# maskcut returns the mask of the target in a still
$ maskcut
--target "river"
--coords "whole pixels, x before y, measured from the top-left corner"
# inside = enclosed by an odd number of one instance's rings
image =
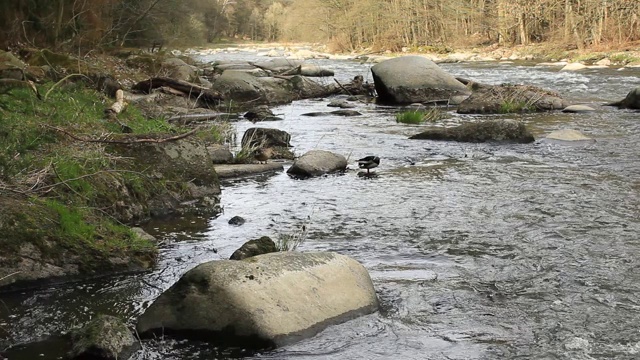
[[[296,181],[282,172],[223,182],[220,215],[212,218],[193,217],[148,223],[144,228],[163,241],[158,265],[149,273],[101,279],[0,296],[0,333],[13,344],[30,343],[81,325],[99,313],[118,314],[133,323],[161,292],[173,284],[186,271],[203,262],[226,258],[245,241],[261,236],[296,232],[303,223],[310,230],[299,251],[333,251],[356,258],[369,270],[382,306],[379,312],[329,328],[312,338],[268,353],[250,354],[241,349],[216,349],[201,343],[168,339],[144,340],[144,348],[133,359],[207,359],[233,357],[281,359],[635,359],[640,357],[640,113],[599,106],[620,99],[639,84],[640,69],[603,69],[561,73],[558,67],[536,66],[532,63],[477,62],[440,65],[452,74],[486,83],[523,83],[556,90],[572,102],[594,106],[597,111],[585,114],[552,113],[484,116],[454,114],[436,125],[448,125],[503,116],[523,120],[539,140],[555,129],[574,129],[594,138],[594,142],[563,143],[540,140],[532,144],[472,144],[407,140],[425,125],[397,124],[393,115],[399,109],[359,103],[360,117],[302,117],[303,112],[326,111],[329,99],[299,101],[272,109],[285,120],[253,124],[245,120],[235,123],[239,139],[250,126],[273,127],[290,132],[296,155],[312,149],[329,150],[349,157],[351,170],[341,175]],[[11,360],[56,359],[64,352],[51,341],[17,348],[9,354]],[[368,64],[350,61],[312,60],[335,71],[337,80],[346,81],[359,74],[372,82]],[[355,160],[370,154],[382,158],[375,177],[357,177]],[[215,54],[208,59],[255,59],[255,53]],[[248,220],[241,228],[226,223],[236,214]]]

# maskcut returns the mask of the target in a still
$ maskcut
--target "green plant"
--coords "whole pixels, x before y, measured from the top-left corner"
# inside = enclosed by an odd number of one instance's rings
[[[306,224],[302,224],[295,232],[291,233],[282,233],[277,235],[276,242],[276,246],[279,251],[294,251],[300,245],[305,241],[308,234],[308,229]]]
[[[499,112],[504,114],[515,113],[519,113],[533,111],[535,108],[530,104],[525,101],[518,101],[510,99],[505,99],[500,105]]]
[[[434,122],[438,120],[443,119],[445,115],[443,111],[438,108],[430,108],[427,110],[414,110],[402,112],[396,115],[396,122],[400,123],[413,124],[420,124],[426,122]]]

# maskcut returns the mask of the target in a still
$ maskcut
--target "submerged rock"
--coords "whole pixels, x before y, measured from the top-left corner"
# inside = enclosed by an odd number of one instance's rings
[[[381,102],[400,104],[408,104],[418,102],[427,102],[437,100],[446,100],[452,96],[470,94],[470,90],[432,61],[420,56],[406,56],[398,58],[387,60],[375,65],[371,69],[377,93]]]
[[[638,87],[633,90],[631,90],[623,100],[608,104],[608,106],[616,106],[620,108],[640,109],[640,87]]]
[[[526,128],[523,122],[514,120],[507,119],[503,120],[495,120],[467,123],[456,127],[448,128],[433,128],[412,136],[409,139],[443,140],[446,141],[471,142],[491,142],[489,141],[502,142],[531,143],[535,140],[532,134]]]
[[[245,219],[239,216],[233,216],[228,222],[228,224],[232,225],[239,226],[243,225],[246,221]]]
[[[141,347],[139,343],[125,324],[119,319],[115,317],[106,315],[100,315],[80,329],[71,332],[72,349],[69,356],[73,359],[94,359],[98,360],[103,359],[108,360],[127,359],[136,351]]]
[[[586,136],[580,132],[576,130],[568,129],[563,129],[561,130],[557,130],[550,133],[545,137],[547,139],[567,141],[575,141],[594,140],[591,138]]]
[[[570,105],[563,109],[562,112],[571,113],[580,113],[591,112],[595,111],[595,109],[591,107],[584,105]]]
[[[248,241],[245,243],[231,255],[230,260],[242,260],[251,257],[268,253],[277,252],[278,250],[275,243],[271,238],[266,236],[259,237],[261,238]]]
[[[180,333],[214,342],[224,339],[225,345],[236,344],[248,348],[264,348],[284,345],[313,336],[327,327],[376,311],[378,307],[377,297],[367,270],[356,261],[346,256],[328,252],[311,253],[279,252],[252,257],[241,261],[220,260],[204,263],[189,271],[175,284],[158,298],[139,319],[137,327],[140,334],[163,334]]]
[[[348,164],[346,159],[344,156],[327,151],[321,150],[311,150],[303,155],[298,159],[294,163],[288,170],[287,173],[294,176],[303,178],[308,177],[314,177],[345,170]]]

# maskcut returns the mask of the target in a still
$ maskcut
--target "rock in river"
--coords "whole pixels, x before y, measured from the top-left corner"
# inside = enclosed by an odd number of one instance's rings
[[[245,347],[260,348],[285,345],[314,335],[328,326],[376,311],[378,307],[377,297],[367,270],[358,262],[346,256],[329,252],[304,253],[292,252],[278,252],[253,257],[240,261],[220,260],[204,263],[187,272],[180,280],[158,298],[139,319],[137,326],[139,333],[180,333],[215,342],[223,337],[229,344],[238,343]]]
[[[428,102],[436,100],[447,100],[452,96],[469,94],[470,90],[432,61],[424,57],[418,56],[406,56],[384,61],[371,67],[376,90],[379,96],[379,101],[398,104],[408,104],[418,102]]]
[[[330,173],[344,171],[348,165],[345,156],[322,150],[311,150],[296,160],[292,166],[288,169],[287,173],[294,176],[301,177],[308,177],[321,176]]]
[[[83,327],[71,333],[72,349],[70,355],[71,359],[94,359],[98,360],[128,359],[133,352],[137,351],[141,346],[123,321],[115,317],[106,315],[100,315]]]
[[[535,140],[532,134],[528,131],[523,123],[519,121],[507,119],[501,120],[494,120],[474,122],[467,123],[456,127],[448,128],[433,128],[410,137],[410,139],[442,140],[447,141],[470,142],[486,142],[490,141],[503,142],[530,143]]]

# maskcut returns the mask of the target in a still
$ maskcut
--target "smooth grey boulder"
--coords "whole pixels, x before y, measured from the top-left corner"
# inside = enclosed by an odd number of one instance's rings
[[[311,65],[305,64],[300,67],[300,75],[311,77],[325,77],[334,76],[334,71],[315,65]]]
[[[216,144],[207,147],[208,152],[211,157],[213,164],[227,164],[233,162],[234,157],[230,150],[228,146]]]
[[[638,87],[633,90],[631,90],[623,100],[608,104],[608,106],[616,106],[620,108],[640,109],[640,87]]]
[[[72,344],[72,348],[69,355],[71,359],[94,359],[98,360],[103,359],[108,360],[127,359],[136,351],[140,348],[140,344],[124,322],[117,317],[106,315],[100,315],[81,328],[73,331],[70,335]]]
[[[264,61],[258,62],[250,62],[249,64],[256,67],[267,70],[275,72],[282,72],[293,69],[299,66],[302,66],[303,62],[301,61],[283,58],[275,58]]]
[[[174,79],[186,81],[192,81],[197,78],[197,69],[179,58],[168,58],[162,61],[162,68],[169,71],[168,77]]]
[[[493,120],[467,123],[456,127],[448,128],[433,128],[412,136],[409,139],[441,140],[446,141],[469,142],[504,142],[529,143],[535,140],[532,134],[528,131],[523,122],[509,119],[503,119],[501,120]]]
[[[220,75],[213,84],[212,90],[220,93],[225,99],[254,105],[273,104],[282,104],[291,102],[295,100],[327,96],[336,92],[335,86],[324,86],[304,76],[296,75],[284,77],[256,77],[245,72],[232,70],[227,70]]]
[[[263,236],[259,238],[247,241],[238,249],[231,255],[230,260],[242,260],[251,257],[264,254],[271,253],[279,251],[271,237]]]
[[[344,156],[327,151],[321,150],[311,150],[303,155],[293,163],[291,167],[287,170],[287,174],[302,178],[320,176],[331,173],[343,171],[345,170],[348,164],[346,159]]]
[[[570,105],[563,109],[562,112],[569,113],[580,113],[591,112],[595,111],[595,109],[591,107],[584,105]]]
[[[376,91],[381,102],[397,104],[408,104],[418,102],[428,102],[438,100],[446,100],[453,96],[470,94],[469,89],[429,59],[419,56],[406,56],[384,61],[375,65],[371,69],[373,76]]]
[[[158,298],[139,319],[137,326],[138,332],[142,334],[180,333],[215,342],[223,337],[227,344],[236,341],[244,347],[260,348],[285,345],[314,335],[331,325],[341,323],[356,317],[375,312],[378,308],[377,297],[368,272],[360,263],[346,256],[329,252],[302,253],[296,252],[278,252],[252,257],[241,261],[221,260],[204,263],[187,272],[180,280]]]

